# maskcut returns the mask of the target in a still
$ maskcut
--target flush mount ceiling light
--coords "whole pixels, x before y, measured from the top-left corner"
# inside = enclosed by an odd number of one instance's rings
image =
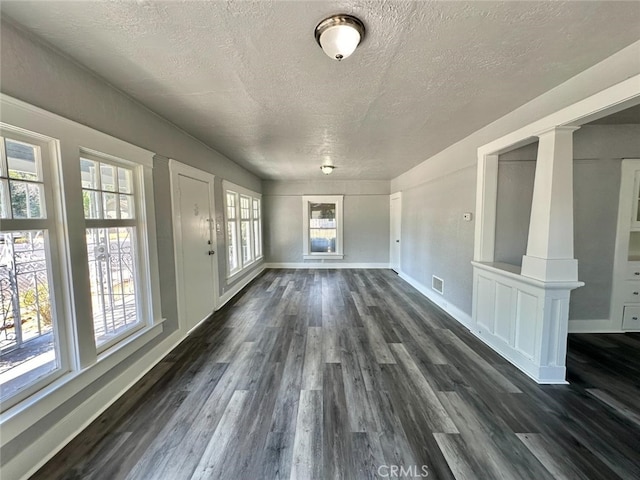
[[[331,174],[335,167],[336,166],[330,165],[322,165],[320,168],[323,174],[327,175]]]
[[[350,15],[342,14],[338,14],[327,18],[321,21],[315,28],[315,37],[318,43],[326,54],[330,57],[339,61],[351,55],[364,37],[365,31],[364,24],[357,18]]]

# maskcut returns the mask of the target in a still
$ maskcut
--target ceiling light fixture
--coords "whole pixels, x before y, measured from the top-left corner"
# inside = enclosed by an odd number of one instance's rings
[[[331,174],[335,167],[336,166],[330,165],[322,165],[320,168],[323,174],[327,175]]]
[[[365,33],[365,28],[363,23],[357,18],[353,16],[344,14],[339,14],[327,18],[321,21],[315,28],[315,37],[318,43],[326,54],[330,57],[339,61],[350,56],[355,50],[363,38]]]

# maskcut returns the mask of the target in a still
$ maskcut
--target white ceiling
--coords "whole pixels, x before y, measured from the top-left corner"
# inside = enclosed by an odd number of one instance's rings
[[[263,178],[304,179],[320,177],[319,165],[328,160],[338,166],[333,176],[342,179],[391,179],[448,146],[640,38],[640,2],[516,2],[298,1],[188,1],[161,2],[141,0],[134,2],[59,2],[1,1],[2,12],[68,54],[135,99]],[[368,34],[353,56],[339,63],[328,58],[316,44],[312,30],[319,21],[333,13],[352,13],[364,21]]]

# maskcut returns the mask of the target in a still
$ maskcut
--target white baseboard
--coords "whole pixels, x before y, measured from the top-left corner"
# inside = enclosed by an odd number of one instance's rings
[[[471,328],[471,332],[480,340],[528,376],[537,383],[542,384],[569,384],[566,380],[566,366],[542,366],[538,365],[515,349],[506,344],[503,340],[483,329],[479,331]]]
[[[176,331],[138,360],[120,375],[89,398],[44,433],[34,442],[2,466],[2,480],[27,479],[32,475],[79,434],[145,375],[185,338],[180,331]]]
[[[264,271],[268,264],[263,264],[256,268],[227,290],[219,299],[219,304],[216,308],[216,311],[221,308],[238,293],[260,274]]]
[[[568,333],[626,333],[621,328],[620,322],[616,325],[609,319],[591,319],[581,320],[577,319],[575,320],[569,320],[568,327]]]
[[[408,283],[430,300],[467,328],[470,329],[472,324],[472,319],[467,313],[459,309],[459,308],[445,300],[442,295],[434,291],[415,279],[402,272],[398,272],[399,277]]]
[[[389,269],[390,267],[388,263],[354,263],[332,262],[321,263],[319,262],[300,262],[294,263],[267,263],[265,268],[276,269]]]

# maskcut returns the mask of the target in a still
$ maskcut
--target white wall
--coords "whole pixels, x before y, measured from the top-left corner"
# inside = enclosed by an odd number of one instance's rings
[[[316,181],[285,182],[273,181],[263,181],[263,201],[265,220],[265,261],[270,264],[287,264],[316,263],[303,260],[303,216],[302,195],[310,194],[317,195],[344,195],[344,258],[340,260],[325,260],[325,264],[374,264],[378,266],[389,265],[389,181],[345,181],[324,179],[321,177]]]

